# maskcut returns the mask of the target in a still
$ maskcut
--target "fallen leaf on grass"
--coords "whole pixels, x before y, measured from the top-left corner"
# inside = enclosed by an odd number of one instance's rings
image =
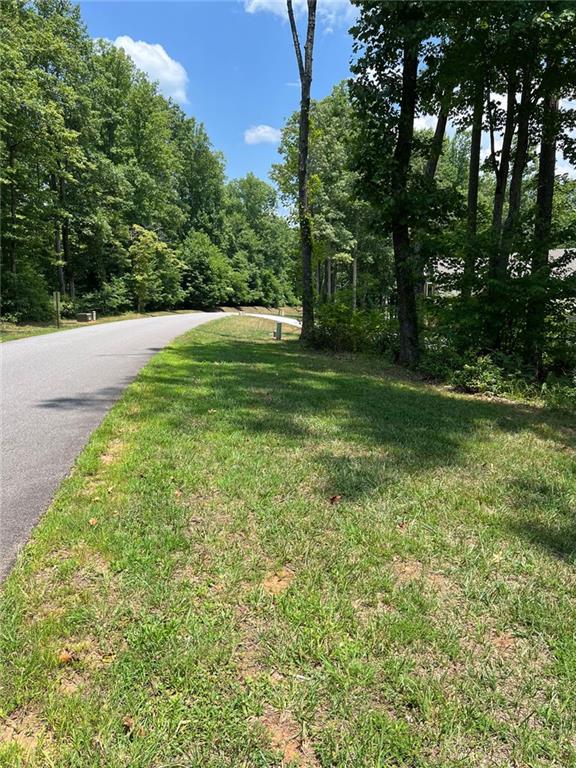
[[[57,658],[59,664],[64,665],[68,664],[75,660],[75,654],[67,649],[63,649],[58,653]]]
[[[128,715],[123,718],[122,723],[124,730],[126,734],[129,738],[133,738],[135,736],[141,736],[144,734],[144,730],[142,726],[137,726],[133,717]]]
[[[340,495],[332,495],[329,500],[332,505],[339,503],[342,499],[342,496]]]
[[[90,526],[94,527],[95,526],[98,524],[98,519],[96,518],[90,518],[88,522]]]

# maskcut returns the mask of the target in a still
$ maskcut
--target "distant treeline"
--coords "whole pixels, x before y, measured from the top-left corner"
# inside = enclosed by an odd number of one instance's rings
[[[2,0],[1,82],[1,226],[2,314],[14,320],[42,320],[49,317],[51,291],[60,290],[67,311],[85,308],[111,313],[133,308],[162,309],[186,306],[209,307],[224,303],[276,305],[294,302],[296,235],[286,220],[277,215],[275,189],[253,175],[226,183],[223,156],[212,148],[204,127],[159,93],[157,86],[135,67],[128,56],[108,42],[91,40],[83,24],[79,9],[67,0]]]

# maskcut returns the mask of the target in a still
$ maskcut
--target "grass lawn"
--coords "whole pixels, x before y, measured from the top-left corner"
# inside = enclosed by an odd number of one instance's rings
[[[576,498],[576,423],[531,407],[469,397],[418,382],[374,358],[318,354],[302,350],[290,328],[283,343],[270,340],[270,322],[230,318],[193,330],[151,361],[92,438],[4,587],[1,627],[0,766],[205,768],[282,766],[446,768],[576,766]]]

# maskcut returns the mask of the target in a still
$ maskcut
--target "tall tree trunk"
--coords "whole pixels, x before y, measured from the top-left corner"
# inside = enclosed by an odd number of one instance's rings
[[[357,308],[357,257],[355,256],[352,263],[352,309],[354,312]]]
[[[61,232],[59,222],[56,221],[54,225],[54,248],[57,264],[57,272],[60,292],[63,296],[65,292],[65,281],[62,257],[62,247]]]
[[[514,71],[509,73],[507,81],[507,95],[506,116],[499,164],[493,157],[496,181],[494,190],[488,277],[486,325],[486,341],[489,348],[500,349],[502,342],[502,333],[504,322],[506,296],[507,260],[504,256],[501,246],[503,212],[509,172],[511,152],[516,120],[516,93],[518,82],[517,73]]]
[[[508,78],[506,116],[500,162],[496,167],[496,183],[493,202],[492,229],[494,243],[498,246],[500,241],[504,203],[509,172],[512,143],[515,129],[516,105],[515,99],[518,82],[516,72],[512,72]],[[498,271],[498,258],[493,261],[492,267],[495,275]],[[496,256],[499,250],[496,246]]]
[[[518,124],[516,146],[510,184],[508,212],[503,226],[502,237],[502,254],[503,268],[508,272],[510,254],[518,223],[521,201],[523,176],[527,161],[529,142],[529,127],[531,112],[532,69],[528,66],[524,71],[522,78],[522,87],[521,100],[518,113]]]
[[[468,240],[466,244],[466,248],[462,290],[462,296],[466,299],[470,297],[476,269],[476,244],[478,208],[479,177],[483,114],[483,96],[484,86],[482,82],[476,85],[476,92],[474,98],[469,165],[469,172],[467,196],[467,230]]]
[[[400,351],[399,358],[402,365],[413,366],[419,362],[418,324],[413,256],[411,251],[410,234],[408,219],[409,211],[407,184],[412,148],[417,87],[418,52],[413,43],[405,42],[403,53],[402,88],[397,141],[394,153],[394,165],[392,175],[393,193],[395,197],[395,212],[392,228],[392,233],[398,301],[398,311],[400,338]]]
[[[70,240],[69,235],[69,218],[67,213],[64,213],[62,223],[62,242],[63,260],[67,269],[68,273],[70,273],[71,265]],[[59,183],[59,199],[62,210],[65,210],[65,186],[64,179],[60,176]]]
[[[443,101],[441,105],[430,150],[430,155],[426,165],[425,174],[426,178],[430,180],[434,180],[438,162],[442,152],[443,143],[449,114],[449,105]]]
[[[8,163],[10,171],[10,206],[11,228],[8,251],[11,271],[15,274],[17,270],[16,257],[16,191],[15,168],[15,151],[13,146],[9,146]]]
[[[439,159],[441,155],[443,144],[449,113],[449,106],[443,101],[441,105],[430,150],[430,154],[426,166],[424,174],[426,180],[431,183],[435,176]],[[425,260],[421,256],[422,246],[421,240],[417,240],[414,244],[414,257],[416,273],[416,290],[418,294],[423,294],[426,281],[424,273],[426,267]]]
[[[307,32],[303,57],[293,10],[292,0],[287,0],[287,6],[296,57],[298,65],[301,87],[299,130],[299,163],[298,167],[300,246],[302,266],[302,320],[301,341],[307,341],[312,338],[314,330],[314,299],[312,279],[312,236],[310,214],[308,206],[308,165],[310,97],[312,77],[313,50],[316,14],[316,0],[307,0],[308,9]]]
[[[333,293],[332,272],[332,261],[331,257],[327,257],[326,262],[326,292],[328,301],[330,301],[332,297]]]
[[[541,381],[544,377],[543,362],[543,346],[547,300],[547,282],[549,275],[549,255],[554,188],[559,104],[558,94],[553,90],[553,67],[549,61],[545,75],[548,85],[544,95],[542,122],[542,135],[539,158],[535,225],[531,267],[532,283],[527,306],[526,331],[526,349],[528,362],[533,365],[536,378]]]
[[[61,223],[58,214],[55,214],[53,223],[54,237],[54,248],[59,286],[61,295],[65,293],[65,281],[62,260],[62,252]],[[59,200],[59,186],[56,174],[52,173],[50,176],[50,188],[54,195],[55,200]]]

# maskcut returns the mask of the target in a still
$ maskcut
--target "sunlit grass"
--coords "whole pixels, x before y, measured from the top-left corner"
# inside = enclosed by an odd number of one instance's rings
[[[272,342],[270,323],[229,318],[192,331],[151,361],[95,434],[5,586],[2,618],[1,765],[102,766],[300,766],[566,766],[576,764],[576,733],[575,424],[533,408],[463,396],[413,380],[375,358],[325,355],[301,350],[290,328],[285,343]]]

